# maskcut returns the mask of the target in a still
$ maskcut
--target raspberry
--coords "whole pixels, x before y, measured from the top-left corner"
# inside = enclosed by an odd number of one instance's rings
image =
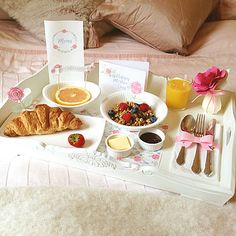
[[[122,115],[122,119],[124,119],[127,124],[131,119],[131,113],[126,113]]]
[[[120,106],[118,106],[120,111],[124,111],[125,110],[129,108],[127,107],[129,107],[127,103],[123,103],[123,102],[118,105]]]
[[[141,105],[140,103],[139,109],[143,112],[145,112],[149,110],[150,109],[149,105],[145,104],[147,103],[142,103]]]

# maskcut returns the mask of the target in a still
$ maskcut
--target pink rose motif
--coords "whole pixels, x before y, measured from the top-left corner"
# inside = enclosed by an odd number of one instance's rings
[[[58,49],[60,47],[58,45],[54,44],[53,47],[54,49]]]
[[[107,68],[105,72],[107,75],[111,76],[111,71],[112,73],[111,69]]]
[[[117,157],[117,161],[118,159],[119,161],[123,159],[122,157]]]
[[[59,64],[57,64],[53,67],[56,68],[61,68],[63,66]]]
[[[226,70],[221,70],[218,68],[213,66],[213,67],[202,73],[198,73],[195,77],[193,83],[192,81],[192,86],[193,90],[197,92],[199,94],[207,94],[213,92],[216,90],[219,83],[223,81],[227,78],[228,74]]]
[[[24,90],[22,88],[16,87],[12,87],[8,92],[8,97],[11,101],[16,102],[20,102],[21,100],[24,96]]]
[[[76,43],[75,45],[74,43],[72,46],[73,49],[76,49],[77,47]]]
[[[160,156],[159,154],[153,154],[152,157],[152,159],[157,160],[161,157]]]
[[[138,156],[134,156],[133,159],[138,162],[140,162],[142,160],[141,156],[137,155]]]
[[[131,89],[132,93],[136,94],[140,94],[142,91],[142,87],[140,83],[136,81],[137,82],[132,82],[131,85]]]
[[[112,134],[116,134],[119,133],[119,130],[114,130],[113,129]]]
[[[56,69],[58,69],[62,68],[62,65],[58,64],[57,64],[51,69],[51,73],[54,74],[56,71]],[[57,72],[58,72],[59,71],[57,71]]]
[[[63,29],[62,32],[65,33],[68,31],[65,29]]]

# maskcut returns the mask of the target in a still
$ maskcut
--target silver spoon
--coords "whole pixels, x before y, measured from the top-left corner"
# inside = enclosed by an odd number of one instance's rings
[[[193,133],[195,129],[195,122],[196,124],[194,117],[191,115],[186,115],[182,120],[180,126],[182,131],[188,132],[189,133]],[[179,165],[183,165],[185,162],[185,150],[184,146],[181,146],[181,148],[177,158],[176,157],[176,161]]]

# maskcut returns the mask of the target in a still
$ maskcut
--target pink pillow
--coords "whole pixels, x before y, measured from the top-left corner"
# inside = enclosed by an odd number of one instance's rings
[[[221,20],[235,20],[236,18],[236,0],[220,0],[220,2],[217,9],[217,18]]]
[[[168,52],[178,52],[182,54],[187,54],[187,48],[191,43],[196,33],[215,6],[218,0],[165,0],[148,0],[150,1],[142,0],[107,0],[94,10],[90,16],[91,21],[98,21],[105,19],[114,26],[118,28],[137,40],[157,49]]]
[[[4,11],[0,8],[0,20],[7,20],[11,19],[9,15]]]
[[[83,21],[84,25],[84,42],[85,48],[99,47],[99,38],[107,32],[109,32],[114,28],[105,22],[99,22],[99,24],[95,24],[92,26],[89,22],[89,16],[92,11],[100,4],[105,0],[88,0],[84,1],[78,0],[59,0],[55,1],[49,0],[24,0],[26,1],[18,0],[0,0],[2,9],[5,11],[13,18],[22,26],[38,38],[38,39],[45,40],[44,27],[44,20],[79,20]]]

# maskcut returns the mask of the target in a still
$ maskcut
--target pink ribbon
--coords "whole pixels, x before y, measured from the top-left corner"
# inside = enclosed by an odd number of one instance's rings
[[[225,95],[225,91],[221,90],[208,90],[210,91],[206,94],[210,94],[214,96],[220,96]]]
[[[213,145],[214,147],[213,136],[211,135],[206,135],[201,137],[197,137],[192,134],[191,134],[187,132],[181,132],[181,134],[176,136],[176,141],[178,142],[182,142],[182,146],[184,146],[186,148],[190,147],[192,143],[197,143],[201,145],[201,147],[207,150],[212,150]]]
[[[215,90],[211,91],[211,89],[208,94],[209,94],[213,97],[211,97],[214,107],[216,106],[216,97],[219,96],[225,95],[225,92],[221,90]],[[208,105],[208,107],[210,103],[209,101]]]
[[[197,99],[203,95],[207,95],[208,94],[212,95],[213,102],[214,106],[216,102],[215,101],[216,97],[219,96],[225,95],[225,91],[221,90],[217,90],[211,89],[212,90],[208,90],[206,93],[205,91],[201,93],[202,92],[198,92],[199,95],[192,100],[191,103],[195,102]]]

